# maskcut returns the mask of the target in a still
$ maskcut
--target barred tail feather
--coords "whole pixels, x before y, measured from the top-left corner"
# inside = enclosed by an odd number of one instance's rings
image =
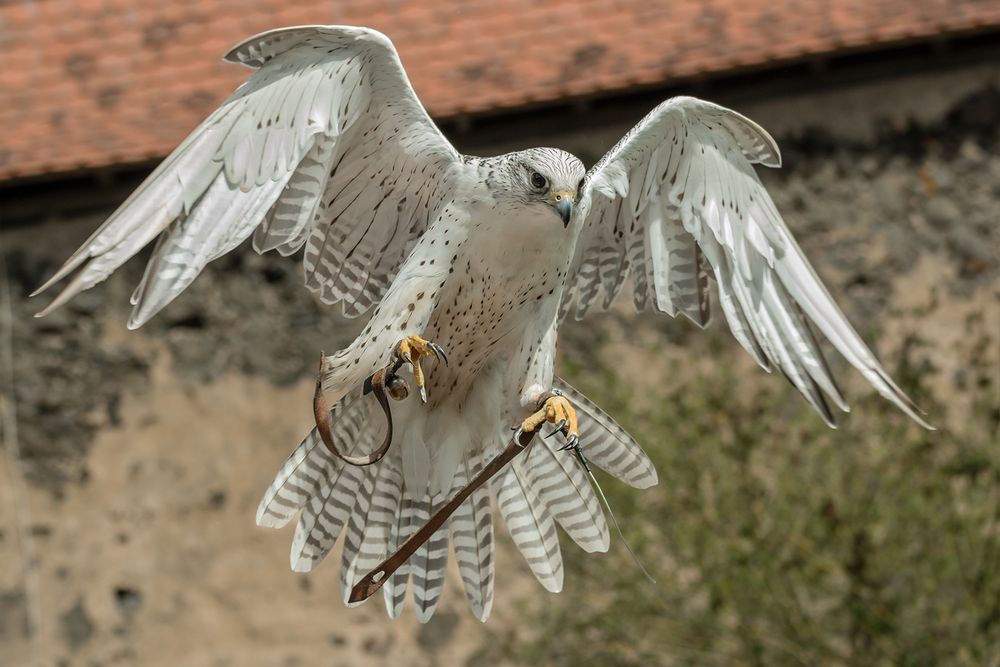
[[[472,493],[471,497],[458,508],[449,521],[449,527],[456,559],[470,607],[477,618],[484,623],[490,614],[493,602],[493,592],[495,565],[493,550],[493,527],[489,488],[482,486]],[[466,455],[456,474],[456,487],[464,486],[483,468],[483,454]]]
[[[322,443],[317,431],[314,427],[288,458],[265,493],[259,505],[256,516],[257,525],[270,528],[280,528],[287,524],[312,497],[322,494],[324,482],[339,475],[343,462],[331,454]],[[360,399],[360,395],[356,393],[345,397],[331,410],[331,430],[337,440],[349,445],[357,440],[361,429],[367,421],[371,405]]]
[[[257,526],[276,529],[284,527],[299,511],[308,502],[309,498],[319,493],[328,469],[333,469],[342,464],[341,460],[335,458],[322,444],[317,432],[313,430],[292,453],[281,468],[259,504],[256,515]]]
[[[513,540],[539,582],[550,592],[558,592],[562,589],[564,572],[555,524],[547,508],[538,498],[515,464],[493,478],[492,485],[498,500],[498,506]]]
[[[551,439],[538,439],[526,455],[514,461],[519,473],[527,482],[531,490],[567,534],[586,552],[605,552],[609,549],[610,537],[607,522],[589,479],[575,458],[566,452],[554,451],[555,441]]]
[[[400,508],[396,515],[395,521],[390,528],[389,553],[394,552],[422,525],[419,504],[404,493]],[[389,578],[383,587],[383,595],[387,611],[390,617],[394,619],[400,617],[405,605],[405,596],[411,568],[412,557],[402,564]]]
[[[411,558],[411,575],[414,604],[418,622],[426,623],[433,615],[443,589],[445,568],[448,560],[448,529],[443,527],[435,532],[417,551]],[[433,503],[427,495],[421,505],[423,507],[419,526],[426,524],[436,509],[446,501],[448,497],[438,497]]]
[[[374,534],[374,524],[372,515],[376,491],[381,483],[384,492],[386,474],[389,470],[388,466],[380,466],[376,468],[365,468],[366,474],[362,485],[356,496],[347,526],[342,554],[341,581],[342,595],[345,605],[352,606],[349,600],[351,590],[356,582],[382,559],[376,559],[372,565],[366,569],[367,559],[362,553],[362,549],[367,554],[373,553],[377,556],[379,552],[378,540]],[[382,552],[387,544],[386,538],[386,544],[382,545]]]
[[[338,474],[324,476],[322,492],[311,498],[303,510],[293,537],[290,555],[291,566],[294,571],[305,572],[313,570],[325,557],[333,547],[353,508],[353,504],[367,473],[358,466],[342,465]]]
[[[631,436],[608,415],[580,392],[560,378],[554,378],[554,386],[561,391],[577,409],[580,427],[580,443],[584,454],[591,462],[625,483],[640,489],[654,486],[658,480],[657,474],[652,462]]]
[[[352,512],[351,528],[345,539],[344,552],[344,566],[342,573],[343,594],[346,605],[350,591],[360,578],[372,570],[391,553],[392,529],[400,513],[403,489],[402,475],[398,459],[392,456],[388,456],[379,463],[370,501],[364,501],[368,506],[366,520],[362,525],[359,509],[364,506],[360,498],[355,510],[360,515],[356,522]]]
[[[294,571],[311,571],[333,547],[341,532],[345,533],[340,587],[346,604],[353,586],[419,529],[443,503],[481,471],[490,453],[464,449],[448,494],[431,495],[425,482],[416,493],[407,487],[402,450],[395,448],[380,462],[367,468],[347,465],[328,451],[314,429],[286,461],[263,497],[257,512],[258,525],[279,528],[299,515],[290,555]],[[539,582],[552,593],[562,590],[564,571],[556,526],[557,522],[580,547],[589,552],[605,552],[609,546],[609,531],[605,516],[586,475],[574,458],[554,449],[554,441],[539,438],[533,447],[491,480],[492,491],[512,537]],[[403,612],[408,587],[412,582],[415,611],[420,623],[432,618],[443,590],[449,539],[453,542],[457,564],[471,609],[482,622],[490,615],[494,597],[495,561],[490,487],[479,487],[426,543],[385,582],[383,595],[389,617],[396,618]],[[656,483],[656,473],[648,458],[623,429],[579,392],[557,378],[555,384],[579,410],[582,446],[589,459],[625,482],[642,488]],[[375,403],[354,392],[341,399],[331,411],[331,427],[335,438],[347,452],[371,451],[381,441]]]

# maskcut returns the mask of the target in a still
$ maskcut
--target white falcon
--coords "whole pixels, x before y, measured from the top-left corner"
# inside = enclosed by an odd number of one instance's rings
[[[365,378],[398,354],[408,360],[425,401],[406,399],[395,408],[395,443],[386,458],[365,468],[347,465],[323,446],[315,428],[284,464],[259,506],[257,524],[277,528],[296,518],[290,563],[297,572],[314,569],[344,532],[342,580],[345,603],[353,584],[418,529],[440,504],[475,475],[509,438],[510,427],[540,407],[542,416],[579,443],[590,461],[635,488],[656,484],[656,472],[643,451],[611,418],[553,374],[558,325],[567,312],[581,318],[594,303],[607,309],[631,277],[633,305],[709,323],[709,279],[715,279],[723,315],[736,339],[765,370],[779,369],[832,426],[833,407],[848,410],[810,329],[810,323],[885,397],[923,425],[917,409],[896,386],[838,308],[800,250],[751,165],[780,166],[779,148],[762,127],[733,111],[698,99],[678,96],[659,105],[588,172],[575,156],[544,147],[488,158],[461,156],[438,130],[418,101],[389,38],[369,28],[307,25],[266,32],[238,44],[225,58],[256,71],[171,154],[43,287],[76,274],[43,314],[101,281],[156,237],[156,247],[132,300],[129,328],[139,327],[184,290],[207,264],[253,235],[253,248],[289,255],[304,247],[305,286],[352,318],[370,313],[367,327],[350,345],[325,361],[322,386],[333,407],[333,432],[348,452],[366,452],[380,439],[378,407],[357,390]],[[410,580],[418,619],[429,620],[441,594],[450,538],[472,610],[483,621],[491,611],[494,579],[492,493],[515,542],[538,580],[549,591],[560,591],[564,578],[555,522],[586,552],[609,549],[609,527],[584,471],[552,438],[537,443],[471,496],[384,585],[388,614],[399,616]],[[431,361],[443,347],[449,364]]]

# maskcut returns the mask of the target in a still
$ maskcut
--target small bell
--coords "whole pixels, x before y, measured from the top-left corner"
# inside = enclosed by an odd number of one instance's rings
[[[397,375],[392,375],[386,382],[386,389],[389,396],[395,400],[400,401],[404,399],[408,396],[408,385],[405,379]]]

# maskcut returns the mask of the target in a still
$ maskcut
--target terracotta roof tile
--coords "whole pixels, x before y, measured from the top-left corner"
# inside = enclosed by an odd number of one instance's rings
[[[144,160],[165,154],[247,75],[246,69],[221,63],[221,56],[236,42],[259,31],[290,24],[335,22],[375,27],[393,38],[421,99],[438,118],[515,107],[571,96],[593,94],[838,50],[1000,25],[1000,3],[975,0],[768,0],[576,0],[452,0],[445,2],[402,2],[390,0],[346,0],[336,4],[314,0],[19,0],[0,4],[0,45],[5,57],[0,79],[5,101],[0,107],[0,179]]]

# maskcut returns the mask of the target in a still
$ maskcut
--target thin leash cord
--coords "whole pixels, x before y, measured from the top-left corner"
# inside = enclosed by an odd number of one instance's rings
[[[595,488],[610,516],[611,520],[625,547],[638,567],[645,576],[655,587],[655,596],[664,600],[663,594],[656,581],[648,572],[626,539],[606,497],[600,485],[580,447],[577,443],[571,450],[587,474],[593,487]],[[676,647],[686,651],[698,654],[702,657],[714,660],[719,657],[693,647],[674,642]],[[797,655],[793,653],[790,654],[801,664],[808,664]],[[768,644],[777,645],[774,641],[769,638],[762,637]],[[776,646],[789,654],[788,648],[778,645]]]
[[[615,529],[626,549],[637,566],[643,574],[654,586],[654,596],[661,599],[665,599],[657,582],[646,569],[624,535],[619,523],[601,486],[580,447],[577,443],[571,450],[588,476],[591,484],[596,490],[604,506],[607,510]],[[703,659],[713,662],[722,661],[718,664],[730,664],[724,658],[680,642],[672,641],[670,643],[676,648]]]
[[[6,397],[3,402],[2,439],[8,462],[11,494],[17,522],[17,532],[22,561],[22,573],[29,634],[28,641],[33,664],[40,664],[39,637],[41,626],[40,589],[36,566],[36,552],[31,530],[32,521],[28,499],[17,428],[17,409],[15,395],[16,380],[14,366],[14,327],[13,310],[5,257],[0,253],[0,373],[0,377]]]
[[[656,581],[645,568],[625,537],[619,523],[601,486],[592,470],[579,445],[578,443],[571,449],[587,474],[592,485],[598,493],[604,506],[607,510],[612,522],[626,549],[638,567],[646,578],[656,586]]]

